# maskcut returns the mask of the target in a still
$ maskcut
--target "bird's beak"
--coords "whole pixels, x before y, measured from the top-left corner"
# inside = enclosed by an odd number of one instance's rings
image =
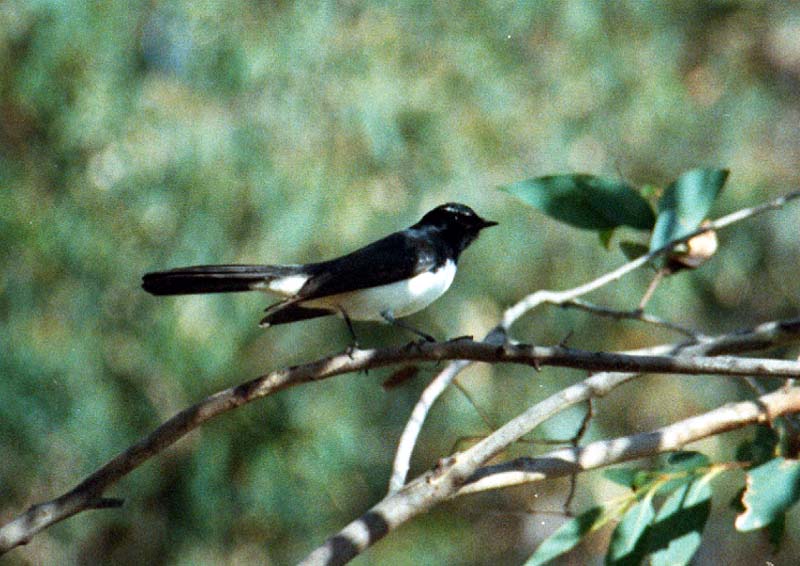
[[[481,219],[481,224],[480,229],[482,229],[498,225],[498,222],[489,220]]]

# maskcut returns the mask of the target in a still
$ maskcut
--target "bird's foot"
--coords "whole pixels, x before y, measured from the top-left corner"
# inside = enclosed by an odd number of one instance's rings
[[[344,352],[351,360],[354,359],[354,353],[360,349],[359,343],[355,340],[353,343],[349,345],[345,348]]]

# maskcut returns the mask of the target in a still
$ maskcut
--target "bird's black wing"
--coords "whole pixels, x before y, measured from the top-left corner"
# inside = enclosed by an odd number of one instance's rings
[[[405,230],[390,235],[349,254],[329,261],[309,265],[307,271],[311,276],[295,298],[302,301],[389,284],[414,276],[444,264],[446,257],[445,251],[437,248],[433,240],[414,230]]]
[[[296,295],[268,307],[261,325],[269,326],[333,314],[337,311],[322,308],[305,308],[302,303],[319,298],[394,283],[443,265],[446,260],[446,251],[435,246],[436,239],[430,239],[414,230],[405,230],[393,234],[346,255],[332,260],[303,266],[304,273],[309,274],[309,279]]]

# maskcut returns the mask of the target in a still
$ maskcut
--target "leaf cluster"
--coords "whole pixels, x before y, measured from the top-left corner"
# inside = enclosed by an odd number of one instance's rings
[[[605,557],[606,565],[636,565],[648,558],[652,566],[677,566],[689,564],[701,545],[703,530],[710,514],[712,501],[711,480],[721,473],[734,471],[746,465],[745,485],[730,504],[739,512],[734,524],[740,532],[763,530],[777,553],[785,531],[786,514],[800,499],[800,461],[780,455],[780,435],[770,426],[758,426],[753,438],[742,443],[737,450],[737,463],[712,463],[707,456],[697,452],[687,451],[671,453],[660,466],[649,469],[632,467],[607,469],[603,474],[605,478],[630,490],[625,496],[599,504],[570,519],[544,540],[526,562],[526,566],[543,565],[574,548],[587,537],[610,523],[616,522]]]
[[[707,215],[725,183],[729,173],[727,169],[699,168],[684,172],[662,191],[651,186],[637,188],[623,180],[585,174],[564,174],[539,177],[513,183],[500,188],[527,204],[534,207],[555,219],[578,228],[599,232],[601,240],[607,247],[616,228],[625,226],[650,233],[648,245],[627,241],[621,242],[620,248],[631,259],[662,248],[696,230]],[[675,251],[682,253],[689,251],[684,248]]]

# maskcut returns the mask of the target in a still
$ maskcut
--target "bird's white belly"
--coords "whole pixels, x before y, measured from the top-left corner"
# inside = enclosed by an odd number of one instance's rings
[[[407,316],[425,308],[442,295],[450,286],[455,276],[456,266],[454,262],[448,261],[437,270],[419,274],[410,279],[389,284],[330,296],[304,302],[304,306],[333,308],[338,311],[344,311],[351,320],[383,320],[382,313],[389,311],[396,318]]]

